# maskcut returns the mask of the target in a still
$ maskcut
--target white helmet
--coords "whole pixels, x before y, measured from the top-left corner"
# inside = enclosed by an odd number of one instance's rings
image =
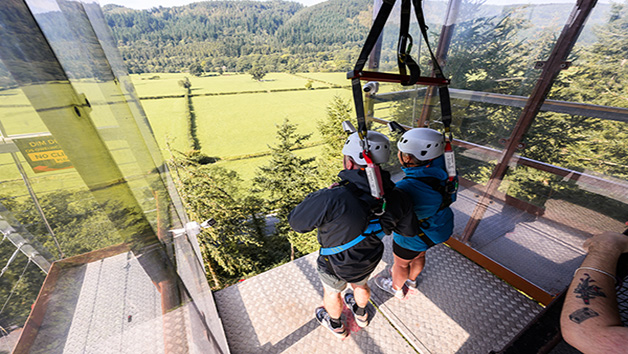
[[[375,164],[381,164],[388,161],[390,154],[390,143],[388,137],[381,133],[373,131],[367,131],[367,140],[372,159]],[[367,164],[362,155],[363,149],[358,133],[356,132],[348,136],[342,151],[343,155],[350,156],[358,165],[365,165]]]
[[[413,155],[416,158],[423,161],[430,160],[441,156],[444,152],[445,143],[443,134],[435,130],[427,128],[414,128],[404,133],[399,140],[397,145],[399,150],[404,153]]]

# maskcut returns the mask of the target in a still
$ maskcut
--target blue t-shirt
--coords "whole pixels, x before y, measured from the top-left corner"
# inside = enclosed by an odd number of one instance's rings
[[[439,211],[440,206],[442,202],[442,195],[427,184],[419,180],[413,179],[407,177],[430,177],[438,179],[444,186],[448,178],[445,168],[444,155],[433,160],[429,165],[417,167],[402,168],[406,177],[397,183],[396,187],[402,190],[411,196],[413,202],[415,214],[419,220],[425,219],[421,227],[424,233],[436,244],[444,242],[450,237],[453,232],[453,213],[451,208],[447,207]],[[393,232],[394,242],[404,248],[418,252],[427,250],[428,246],[418,236],[410,237],[405,237]],[[452,201],[455,201],[456,195],[452,195]]]

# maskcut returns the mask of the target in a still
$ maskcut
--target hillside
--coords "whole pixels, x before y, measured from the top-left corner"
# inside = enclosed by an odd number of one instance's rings
[[[309,7],[290,1],[275,0],[263,2],[246,0],[242,1],[210,1],[169,8],[160,7],[147,10],[134,10],[115,5],[105,5],[104,10],[106,19],[113,32],[130,73],[187,71],[191,65],[200,65],[205,72],[228,71],[244,72],[255,66],[260,66],[269,71],[345,71],[351,67],[369,31],[372,12],[372,0],[331,0]],[[516,5],[500,6],[465,3],[458,21],[476,21],[480,18],[501,17],[509,14],[529,23],[529,28],[520,32],[518,37],[522,39],[533,38],[544,32],[558,34],[572,9],[573,4]],[[437,35],[448,4],[440,1],[425,2],[424,12],[432,35],[432,46],[436,45]],[[386,61],[393,57],[397,39],[399,9],[395,8],[386,27],[384,51],[390,53],[382,56]],[[599,3],[582,35],[581,44],[594,43],[593,25],[605,22],[611,5]],[[417,43],[420,36],[414,24],[411,31]]]

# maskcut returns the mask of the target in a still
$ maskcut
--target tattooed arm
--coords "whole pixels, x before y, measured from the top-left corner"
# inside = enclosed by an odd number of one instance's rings
[[[628,327],[623,327],[619,315],[616,297],[614,276],[618,259],[621,253],[628,252],[628,237],[618,233],[605,232],[589,239],[583,244],[588,253],[581,266],[575,275],[567,292],[561,316],[561,329],[563,337],[568,343],[584,353],[624,353],[628,347]]]

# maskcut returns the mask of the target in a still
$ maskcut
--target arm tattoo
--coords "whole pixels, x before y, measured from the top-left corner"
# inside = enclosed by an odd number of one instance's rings
[[[593,310],[587,307],[578,310],[569,315],[569,319],[574,322],[578,324],[579,324],[586,320],[590,318],[599,316],[599,314]]]
[[[591,285],[596,281],[590,279],[590,275],[588,273],[583,273],[587,278],[580,278],[580,285],[579,283],[573,292],[580,295],[576,295],[576,298],[581,298],[587,306],[590,304],[590,300],[598,296],[605,297],[607,296],[601,291],[602,289],[596,285]]]

